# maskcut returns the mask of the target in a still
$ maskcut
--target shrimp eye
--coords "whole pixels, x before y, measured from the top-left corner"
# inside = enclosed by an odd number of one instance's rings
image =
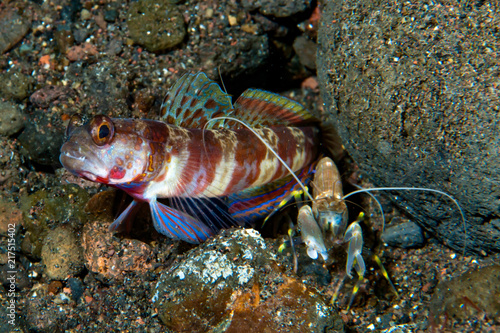
[[[65,133],[66,137],[69,137],[74,130],[76,128],[83,125],[83,122],[81,117],[79,114],[76,114],[72,115],[66,129]]]
[[[112,139],[114,134],[114,126],[112,120],[108,117],[102,115],[98,115],[93,118],[90,124],[90,132],[93,140],[98,146],[102,146],[109,143]]]

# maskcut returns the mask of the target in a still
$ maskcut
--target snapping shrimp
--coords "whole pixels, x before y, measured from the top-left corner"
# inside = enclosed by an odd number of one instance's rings
[[[324,157],[318,162],[314,178],[312,182],[312,191],[313,195],[312,208],[308,205],[304,205],[299,209],[298,218],[298,224],[301,231],[302,238],[307,248],[308,255],[313,259],[317,258],[316,252],[321,253],[324,260],[327,261],[327,250],[324,243],[325,235],[331,234],[334,240],[348,244],[347,254],[346,271],[347,277],[352,278],[351,272],[354,268],[359,278],[355,286],[349,305],[350,307],[361,282],[364,278],[366,268],[364,260],[362,256],[363,240],[362,230],[359,224],[361,218],[359,218],[347,227],[348,218],[347,209],[342,189],[342,184],[339,172],[334,162],[329,157]],[[336,301],[337,291],[331,301]],[[392,284],[387,274],[383,274],[388,280]]]
[[[301,236],[307,248],[308,255],[313,259],[317,259],[317,253],[320,253],[326,262],[328,256],[324,239],[329,232],[335,239],[348,244],[346,268],[346,275],[352,278],[351,272],[354,268],[359,278],[354,288],[348,308],[351,306],[360,284],[363,280],[366,269],[362,254],[363,244],[363,235],[359,222],[365,217],[362,212],[357,220],[347,226],[347,207],[345,203],[345,199],[355,194],[365,192],[371,195],[371,191],[396,190],[412,190],[432,192],[443,195],[451,199],[457,207],[463,220],[464,232],[466,232],[466,221],[462,210],[456,199],[444,192],[435,189],[400,187],[388,187],[360,189],[343,196],[341,177],[335,164],[329,157],[324,157],[318,162],[314,178],[312,182],[312,191],[313,195],[312,208],[307,205],[300,207],[298,215],[298,222],[301,232]],[[382,270],[382,274],[388,281],[394,293],[399,296],[379,258],[374,256],[375,260]],[[376,198],[372,196],[379,206],[382,215],[383,229],[385,222],[382,207]],[[332,298],[332,304],[337,296],[337,291]],[[466,240],[464,240],[464,254],[466,249]]]

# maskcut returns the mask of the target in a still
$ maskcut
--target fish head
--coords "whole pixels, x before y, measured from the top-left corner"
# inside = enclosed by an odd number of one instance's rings
[[[92,181],[110,185],[132,183],[143,175],[147,167],[148,144],[139,135],[132,130],[128,130],[122,122],[127,120],[112,119],[103,115],[96,116],[85,124],[79,115],[74,115],[71,119],[66,130],[66,141],[61,148],[60,161],[65,168],[75,175]]]

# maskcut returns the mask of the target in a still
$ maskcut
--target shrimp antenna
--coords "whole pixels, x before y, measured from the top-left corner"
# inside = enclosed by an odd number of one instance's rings
[[[217,69],[219,76],[224,92],[229,95],[227,91],[221,74],[221,70],[220,69],[221,65],[220,64],[217,68]],[[232,104],[232,102],[231,100],[231,106],[233,110],[234,108]]]
[[[465,235],[464,242],[463,255],[465,256],[467,244],[467,225],[466,221],[465,216],[461,207],[457,200],[449,194],[445,192],[439,190],[426,188],[419,188],[397,187],[379,187],[381,188],[376,188],[362,189],[354,191],[344,196],[343,200],[344,199],[355,194],[364,192],[366,193],[376,191],[382,191],[386,190],[390,191],[399,190],[407,190],[422,191],[438,193],[447,197],[456,205],[459,210],[460,214],[462,218],[464,231],[464,237]]]
[[[290,173],[298,183],[301,187],[304,192],[313,203],[314,200],[300,180],[288,165],[283,160],[273,149],[254,129],[249,126],[244,122],[238,119],[231,117],[217,117],[209,120],[205,125],[206,126],[209,122],[213,121],[222,120],[231,120],[241,124],[249,130],[265,145],[268,150],[272,152],[275,156]]]
[[[375,197],[376,196],[368,191],[364,192],[367,193],[370,197],[374,199],[378,206],[381,213],[382,223],[382,232],[385,231],[385,217],[384,212],[380,201]],[[344,195],[342,199],[344,200],[352,194],[356,192],[357,193],[359,193],[359,191],[363,191],[364,189],[359,186],[355,184],[351,184],[353,185],[359,189],[359,190],[349,193],[346,195]]]

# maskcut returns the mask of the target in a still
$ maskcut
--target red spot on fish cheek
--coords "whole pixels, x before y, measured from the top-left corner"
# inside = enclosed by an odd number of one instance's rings
[[[120,167],[116,166],[114,166],[110,171],[108,176],[111,180],[112,179],[118,180],[121,179],[125,176],[126,172],[126,170]]]

